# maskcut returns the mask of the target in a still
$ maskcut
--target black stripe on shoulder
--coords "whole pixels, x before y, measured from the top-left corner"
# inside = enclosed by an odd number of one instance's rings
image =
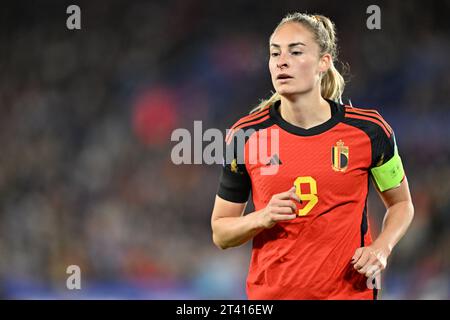
[[[271,117],[257,123],[248,125],[244,125],[243,127],[239,126],[239,129],[234,129],[235,131],[233,134],[233,139],[239,131],[240,131],[244,133],[246,137],[245,138],[245,142],[247,141],[251,134],[248,133],[252,132],[256,132],[260,130],[265,129],[273,125],[274,125],[274,123]],[[263,115],[259,120],[269,115]],[[258,120],[254,120],[252,121],[256,121]]]
[[[254,111],[249,113],[248,116],[250,116],[258,114],[267,110],[269,110],[270,106],[266,106],[262,108],[262,109]]]
[[[267,118],[269,119],[262,121],[259,123],[250,125],[246,127],[237,129],[226,143],[224,149],[228,155],[224,157],[227,164],[230,164],[234,158],[238,159],[238,163],[244,164],[245,154],[245,145],[251,136],[260,130],[262,130],[270,127],[274,124],[271,118]],[[233,157],[230,157],[230,153],[234,155]]]
[[[372,155],[371,156],[371,165],[374,166],[378,161],[378,150],[383,149],[383,147],[389,140],[381,126],[369,120],[357,119],[353,118],[349,118],[345,117],[342,121],[344,123],[357,128],[363,131],[369,137],[371,144]],[[384,155],[390,158],[391,155]]]
[[[347,110],[346,112],[347,114],[351,114],[365,117],[370,118],[371,118],[380,122],[386,130],[388,132],[391,134],[392,134],[391,129],[387,127],[385,123],[380,119],[374,116],[373,116],[366,114],[356,112],[352,112]]]
[[[243,128],[235,129],[232,134],[226,142],[226,149],[230,149],[230,148],[234,149],[234,155],[240,155],[240,157],[244,157],[244,147],[250,137],[254,134],[259,131],[270,127],[275,124],[270,116],[269,118],[258,123],[245,126]]]
[[[234,127],[234,129],[238,127],[245,126],[245,124],[251,123],[252,122],[257,121],[269,115],[269,112],[265,113],[263,113],[263,114],[249,120],[247,120],[241,123],[238,122],[240,121],[236,122],[240,124],[233,126],[232,128]]]
[[[252,121],[252,119],[254,120],[260,118],[264,115],[268,114],[268,112],[269,108],[265,108],[261,110],[260,110],[242,117],[238,120],[232,125],[231,129],[240,126],[245,123]]]
[[[357,112],[362,113],[366,113],[364,114],[370,113],[378,116],[381,117],[381,115],[377,110],[373,109],[367,109],[351,107],[347,107],[346,110],[349,111]]]

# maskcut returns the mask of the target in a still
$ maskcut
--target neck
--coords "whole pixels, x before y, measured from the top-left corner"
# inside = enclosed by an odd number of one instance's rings
[[[293,125],[306,129],[322,124],[331,118],[331,111],[328,103],[319,93],[310,92],[310,93],[289,97],[281,97],[280,113],[282,118]]]

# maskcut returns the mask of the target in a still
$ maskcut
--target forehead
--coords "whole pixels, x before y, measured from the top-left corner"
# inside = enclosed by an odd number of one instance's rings
[[[290,43],[301,42],[307,45],[314,42],[312,32],[305,27],[301,24],[296,22],[289,22],[284,24],[275,30],[270,39],[270,44],[274,43],[283,46],[287,45]]]

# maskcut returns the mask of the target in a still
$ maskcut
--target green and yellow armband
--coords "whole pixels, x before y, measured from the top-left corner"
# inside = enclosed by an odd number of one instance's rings
[[[388,190],[395,187],[400,184],[404,176],[404,171],[401,159],[395,145],[395,150],[394,155],[391,159],[382,165],[371,169],[372,175],[377,186],[381,192]]]

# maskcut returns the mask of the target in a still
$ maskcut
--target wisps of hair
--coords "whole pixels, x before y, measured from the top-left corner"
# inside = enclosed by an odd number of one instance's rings
[[[322,15],[313,15],[295,12],[285,16],[277,26],[274,31],[275,32],[278,28],[286,23],[291,22],[300,23],[313,33],[315,39],[319,46],[321,56],[326,53],[330,54],[332,58],[331,65],[325,74],[322,75],[321,82],[321,94],[324,98],[336,101],[342,101],[342,96],[345,86],[345,81],[340,72],[336,69],[335,64],[337,61],[337,54],[338,56],[336,31],[334,23],[328,18]],[[250,113],[256,112],[267,106],[272,104],[281,99],[281,96],[276,92],[268,99],[262,100],[258,106],[253,109]]]

